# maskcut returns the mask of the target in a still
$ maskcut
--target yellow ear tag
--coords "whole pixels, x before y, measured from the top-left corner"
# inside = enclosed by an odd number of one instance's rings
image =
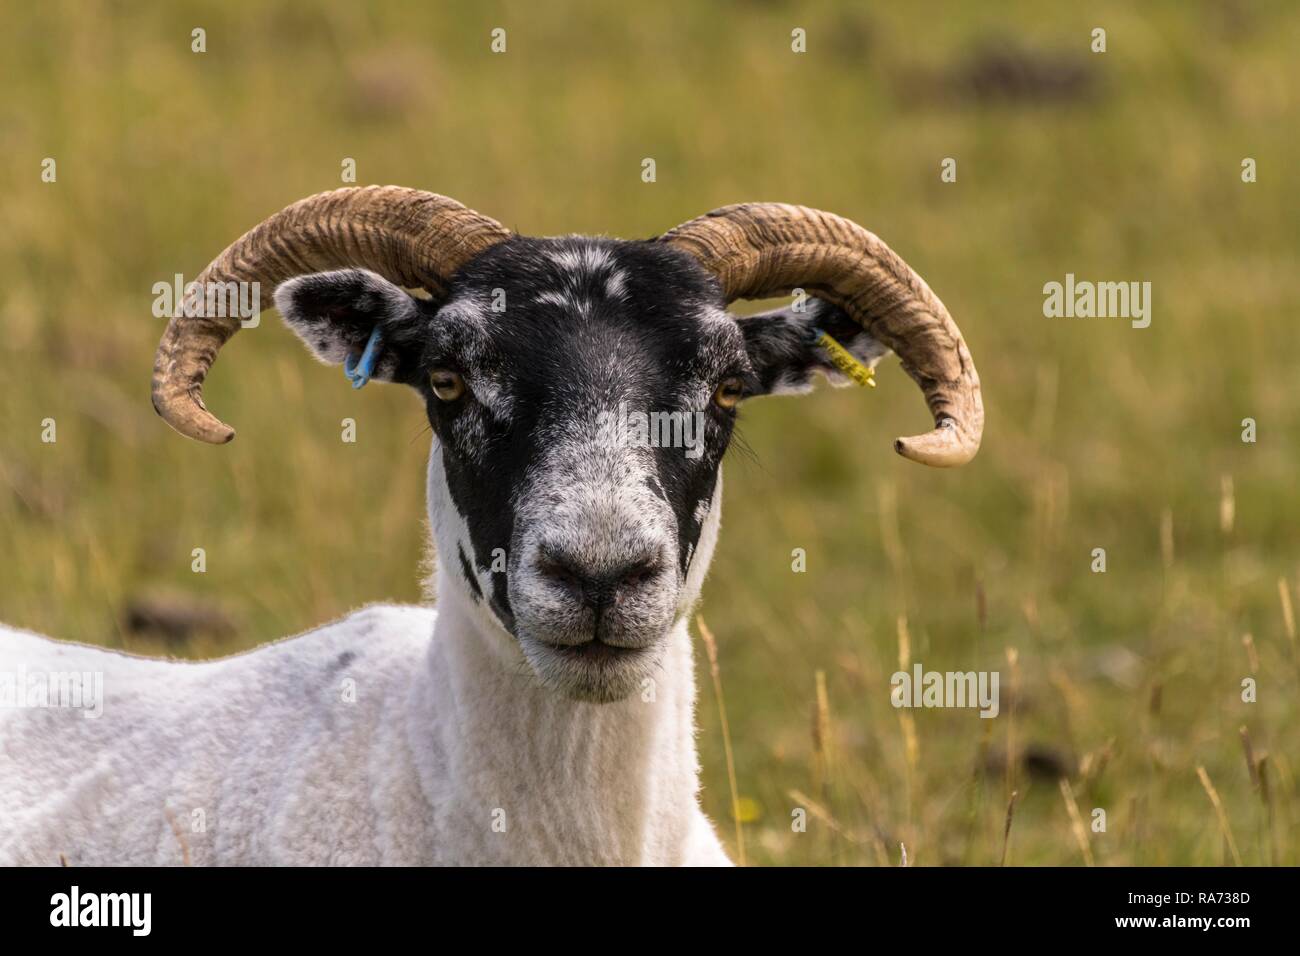
[[[875,388],[874,369],[863,364],[826,331],[814,327],[813,331],[816,343],[825,349],[832,363],[842,372],[859,385]]]

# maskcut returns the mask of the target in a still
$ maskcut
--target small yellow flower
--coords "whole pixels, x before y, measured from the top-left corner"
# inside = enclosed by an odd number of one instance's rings
[[[759,803],[751,797],[741,796],[736,800],[735,813],[740,823],[755,823],[762,815],[762,809]]]

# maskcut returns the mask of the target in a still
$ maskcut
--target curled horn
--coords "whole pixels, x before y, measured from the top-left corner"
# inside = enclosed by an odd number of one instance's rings
[[[305,198],[276,213],[238,239],[204,269],[169,322],[156,353],[152,382],[153,407],[174,429],[189,437],[215,444],[231,441],[235,431],[209,412],[202,401],[202,385],[220,349],[240,327],[239,317],[203,308],[206,290],[234,288],[229,283],[254,283],[271,288],[296,275],[349,267],[368,268],[401,286],[426,288],[435,295],[445,294],[450,277],[467,261],[511,234],[505,227],[449,198],[427,192],[395,186],[371,186],[339,189]]]
[[[895,450],[908,459],[935,467],[966,464],[980,447],[984,416],[978,376],[964,338],[943,304],[922,279],[877,236],[836,214],[776,202],[726,206],[680,225],[659,239],[688,253],[719,280],[728,302],[744,298],[765,298],[788,294],[799,287],[836,305],[897,354],[909,375],[919,384],[936,423],[929,433],[895,440]]]

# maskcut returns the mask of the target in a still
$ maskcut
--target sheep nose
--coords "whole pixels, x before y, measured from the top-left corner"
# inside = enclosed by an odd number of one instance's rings
[[[537,570],[543,577],[568,593],[576,602],[599,613],[638,591],[658,576],[663,567],[658,555],[640,557],[626,562],[611,569],[592,570],[583,561],[568,553],[553,549],[542,549],[537,559]]]

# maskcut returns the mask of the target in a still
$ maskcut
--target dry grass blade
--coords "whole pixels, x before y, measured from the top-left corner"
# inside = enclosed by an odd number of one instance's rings
[[[815,705],[812,730],[814,754],[814,789],[826,800],[831,772],[830,741],[830,721],[829,704],[825,672],[819,669],[815,674]]]
[[[1238,728],[1253,790],[1260,799],[1263,815],[1262,827],[1269,854],[1269,858],[1276,866],[1277,850],[1274,833],[1272,807],[1267,782],[1267,754],[1261,754],[1257,756],[1247,727],[1244,725]]]
[[[1175,562],[1175,548],[1172,510],[1167,507],[1161,511],[1160,530],[1160,537],[1162,561],[1162,565],[1167,574],[1172,569]]]
[[[910,710],[906,707],[902,707],[897,710],[904,737],[906,763],[910,774],[914,773],[919,761],[919,742]],[[909,673],[911,669],[910,644],[910,634],[906,617],[901,615],[897,619],[897,630],[899,662],[899,672]]]
[[[1007,712],[1007,757],[1005,771],[1005,792],[1009,801],[1018,787],[1017,775],[1019,760],[1016,736],[1016,702],[1020,693],[1019,681],[1018,648],[1008,646],[1005,650],[1006,658],[1011,677],[1009,689],[1011,698],[1011,704]]]
[[[732,805],[732,814],[735,825],[738,860],[738,864],[742,867],[746,865],[746,858],[734,757],[720,676],[716,643],[712,634],[701,616],[697,616],[697,625],[706,648],[712,681],[718,705]]]
[[[1264,805],[1266,813],[1266,824],[1271,864],[1277,866],[1279,861],[1279,850],[1275,824],[1275,815],[1269,779],[1269,759],[1267,754],[1262,754],[1258,760],[1258,776],[1260,787],[1260,798]]]
[[[896,709],[903,739],[905,763],[904,784],[904,798],[907,824],[910,829],[914,821],[919,760],[919,739],[914,718],[908,706],[901,706]],[[900,614],[897,619],[897,631],[899,662],[899,672],[909,673],[911,668],[910,635],[906,617]]]
[[[824,824],[831,830],[854,844],[865,845],[875,842],[870,838],[862,835],[840,823],[826,806],[798,789],[792,789],[786,792],[797,805],[806,809],[809,814]]]
[[[1252,634],[1246,633],[1242,635],[1241,642],[1246,652],[1249,666],[1252,674],[1260,674],[1260,663],[1256,646]]]
[[[1087,866],[1092,867],[1095,863],[1089,841],[1088,832],[1080,813],[1070,784],[1067,778],[1059,777],[1058,782],[1067,810],[1070,820],[1072,833],[1079,847]]]
[[[1221,477],[1221,490],[1219,512],[1220,531],[1226,536],[1232,533],[1235,522],[1235,500],[1234,485],[1232,476],[1226,474]]]
[[[1220,829],[1229,849],[1235,865],[1239,867],[1243,865],[1231,829],[1227,815],[1219,796],[1203,766],[1197,765],[1196,771],[1202,785],[1210,799],[1216,813]]]
[[[1297,637],[1295,616],[1287,581],[1285,577],[1279,577],[1277,584],[1282,611],[1284,627],[1292,653],[1293,660],[1300,666],[1300,653],[1297,653]]]
[[[999,865],[1006,866],[1009,852],[1009,837],[1012,827],[1014,812],[1019,793],[1013,790],[1010,796],[1005,817],[1003,845]]]
[[[1251,782],[1254,789],[1258,792],[1260,788],[1260,781],[1257,762],[1247,727],[1243,724],[1239,729],[1239,735],[1241,740]]]

